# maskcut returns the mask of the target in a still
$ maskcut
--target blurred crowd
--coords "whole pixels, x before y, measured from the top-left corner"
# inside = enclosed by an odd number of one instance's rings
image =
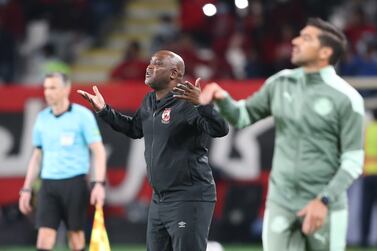
[[[331,1],[317,0],[257,0],[249,1],[249,6],[243,10],[234,6],[234,1],[216,0],[179,0],[179,11],[176,16],[162,14],[158,27],[154,33],[150,48],[141,48],[141,41],[130,41],[126,50],[123,61],[110,72],[109,79],[138,79],[144,77],[144,68],[149,63],[145,60],[155,51],[162,48],[175,51],[185,59],[188,77],[202,76],[207,79],[235,79],[264,78],[281,69],[294,67],[290,64],[291,41],[310,16],[317,16],[329,20],[343,29],[349,40],[349,47],[346,55],[338,66],[339,73],[344,76],[377,76],[377,0],[335,0]],[[111,19],[122,14],[120,5],[124,5],[125,0],[61,0],[0,0],[0,82],[33,82],[37,72],[42,72],[52,68],[69,72],[69,65],[76,59],[77,53],[82,47],[100,45]],[[214,3],[218,12],[213,16],[205,16],[201,7],[208,3]],[[142,54],[143,49],[148,52]]]
[[[234,6],[233,1],[217,1],[218,11],[215,16],[207,18],[200,13],[200,6],[209,1],[197,0],[183,0],[181,5],[180,30],[171,46],[180,52],[189,64],[195,65],[204,63],[194,56],[199,54],[194,49],[203,46],[210,49],[213,54],[212,61],[207,63],[211,66],[213,72],[210,77],[215,79],[222,78],[232,78],[241,79],[259,77],[266,77],[281,69],[293,67],[290,63],[291,41],[299,32],[299,30],[310,16],[318,16],[331,21],[343,29],[349,40],[349,47],[347,55],[339,66],[340,75],[355,76],[377,75],[377,2],[373,0],[314,1],[306,0],[260,1],[262,0],[249,1],[250,5],[246,10],[238,9]]]
[[[54,69],[69,73],[69,66],[75,59],[80,48],[90,45],[95,45],[101,42],[101,38],[105,35],[106,27],[111,19],[120,13],[123,0],[30,0],[26,1],[20,0],[0,0],[0,83],[25,82],[33,83],[48,69]]]

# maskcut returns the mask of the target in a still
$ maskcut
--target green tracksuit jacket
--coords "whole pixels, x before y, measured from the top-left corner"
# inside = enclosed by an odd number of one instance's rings
[[[273,165],[269,181],[269,190],[267,200],[267,205],[272,202],[292,210],[298,210],[302,208],[311,200],[318,196],[326,195],[330,200],[329,208],[334,209],[341,209],[347,206],[346,190],[357,177],[361,174],[364,157],[363,144],[363,129],[364,103],[362,98],[357,91],[336,74],[333,66],[328,66],[315,73],[304,73],[302,68],[291,70],[284,70],[270,77],[258,92],[246,99],[236,102],[228,94],[227,98],[217,103],[221,113],[230,123],[239,128],[245,127],[259,120],[272,115],[275,121],[276,133]]]

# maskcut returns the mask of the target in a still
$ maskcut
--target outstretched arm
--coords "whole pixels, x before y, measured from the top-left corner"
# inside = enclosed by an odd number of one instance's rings
[[[202,91],[199,98],[201,104],[203,105],[208,104],[214,102],[220,102],[224,100],[228,95],[226,91],[216,83],[214,81],[213,83],[207,84],[203,90]]]
[[[231,96],[222,88],[216,83],[211,83],[204,87],[199,99],[202,104],[207,104],[214,101],[219,109],[220,114],[226,119],[229,123],[238,128],[243,128],[271,115],[271,97],[273,90],[273,84],[270,84],[274,81],[267,81],[258,92],[257,92],[245,99],[238,101],[233,100]]]
[[[77,90],[78,93],[91,104],[92,108],[96,111],[98,116],[111,126],[115,130],[121,132],[132,138],[139,138],[143,137],[142,129],[141,128],[141,124],[136,114],[134,117],[127,116],[120,113],[116,111],[107,105],[102,95],[96,86],[93,86],[94,95],[91,94],[82,90]]]
[[[248,112],[244,101],[240,101],[238,102],[233,100],[229,94],[221,87],[216,83],[213,82],[205,86],[203,90],[200,94],[198,100],[201,105],[206,105],[215,102],[219,109],[220,114],[231,124],[236,127],[241,128],[251,124]]]

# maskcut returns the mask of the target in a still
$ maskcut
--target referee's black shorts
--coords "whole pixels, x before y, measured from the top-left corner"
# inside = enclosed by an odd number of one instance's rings
[[[37,200],[36,219],[36,228],[45,227],[56,229],[58,228],[61,221],[63,221],[67,229],[72,231],[83,230],[85,226],[87,208],[89,201],[89,190],[84,174],[70,178],[57,180],[47,179],[42,179],[41,189],[38,194]]]

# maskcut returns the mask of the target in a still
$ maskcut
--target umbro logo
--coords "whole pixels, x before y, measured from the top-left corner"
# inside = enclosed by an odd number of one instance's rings
[[[185,228],[187,224],[186,222],[181,221],[179,222],[178,223],[178,228]]]

